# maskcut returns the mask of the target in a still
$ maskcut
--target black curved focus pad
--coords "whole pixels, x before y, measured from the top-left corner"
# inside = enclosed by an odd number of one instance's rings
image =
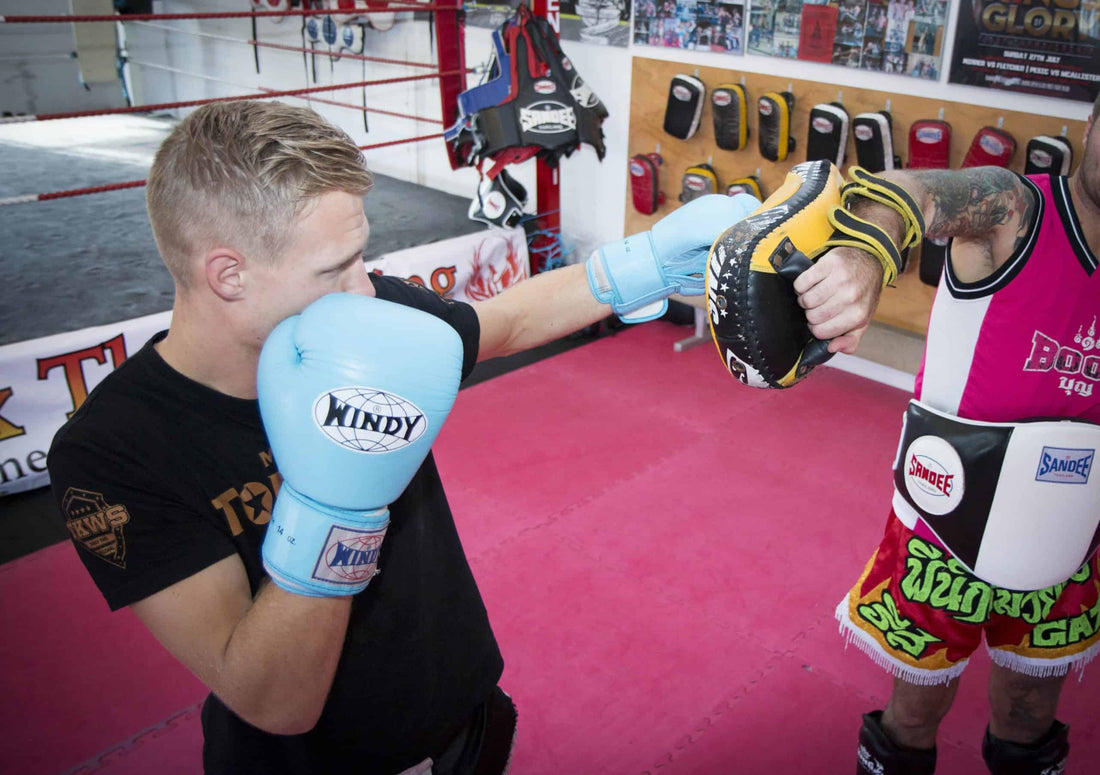
[[[828,214],[840,204],[840,172],[826,159],[799,164],[792,168],[782,186],[754,213],[726,230],[714,243],[708,258],[707,277],[708,309],[712,336],[725,366],[744,385],[766,388],[787,388],[804,378],[813,368],[829,359],[828,342],[818,342],[809,330],[809,324],[792,285],[794,279],[813,263],[810,257],[829,240],[834,231]]]

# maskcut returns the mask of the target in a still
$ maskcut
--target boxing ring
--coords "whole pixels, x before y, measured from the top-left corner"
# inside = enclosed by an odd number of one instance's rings
[[[673,351],[683,328],[656,320],[464,389],[434,449],[461,537],[506,660],[502,684],[518,701],[520,720],[512,771],[519,774],[696,775],[716,773],[830,775],[851,770],[860,714],[888,698],[891,680],[836,635],[833,610],[878,539],[892,488],[888,473],[908,392],[827,367],[794,391],[753,391],[732,383],[710,346]],[[0,455],[6,461],[4,486],[28,484],[53,431],[27,421],[30,400],[60,425],[80,394],[138,345],[145,329],[121,330],[118,324],[137,320],[150,331],[166,325],[173,284],[158,258],[144,211],[142,182],[153,152],[176,118],[97,111],[93,116],[0,124],[0,201],[0,230],[0,355],[19,350],[20,383],[8,361],[0,364]],[[0,730],[0,770],[78,775],[189,775],[200,769],[202,685],[159,645],[127,609],[111,616],[67,540],[0,565]],[[383,174],[364,203],[373,231],[366,257],[374,268],[415,277],[443,292],[463,282],[469,295],[490,293],[524,246],[494,232],[495,249],[484,248],[485,228],[467,219],[468,198]],[[258,16],[254,46],[249,15],[238,15],[240,35],[200,28],[189,39],[239,50],[225,73],[198,72],[178,49],[164,45],[165,26],[201,20],[153,18],[127,22],[132,90],[150,98],[138,104],[173,104],[261,92],[248,74],[286,56],[302,80],[265,93],[313,88],[345,66],[400,69],[392,63],[340,58],[271,35],[274,15]],[[444,120],[414,103],[371,96],[433,80],[368,85],[365,110],[360,86],[290,95],[343,125],[366,150],[368,164],[385,171],[393,157],[432,148],[442,163],[446,151],[435,135]],[[979,650],[940,738],[940,775],[969,775],[984,770],[978,748],[985,722],[988,658]],[[1086,772],[1100,751],[1094,692],[1070,680],[1059,713],[1074,725],[1072,772]],[[358,72],[348,83],[406,77]],[[543,213],[556,189],[540,185],[538,212]],[[487,259],[493,250],[506,258],[495,270]],[[278,23],[296,32],[301,15]]]
[[[160,261],[144,211],[144,178],[158,142],[169,132],[179,111],[216,101],[277,98],[310,106],[347,131],[362,149],[377,182],[364,204],[373,232],[365,257],[370,271],[409,277],[455,299],[485,299],[529,275],[531,264],[523,229],[488,229],[466,217],[470,199],[376,172],[409,166],[410,154],[423,154],[445,165],[449,153],[440,131],[453,114],[454,97],[467,83],[460,18],[454,5],[424,3],[385,10],[385,22],[372,28],[370,8],[337,16],[330,7],[277,11],[3,17],[6,24],[116,25],[119,69],[127,96],[147,98],[122,108],[36,114],[0,119],[0,164],[11,173],[0,179],[0,232],[5,238],[5,261],[0,264],[0,376],[0,496],[46,485],[45,452],[54,433],[101,378],[170,321],[173,282]],[[407,45],[415,59],[397,57],[383,34],[404,24],[420,45]],[[215,73],[195,65],[195,51],[210,51],[228,62]],[[61,237],[60,223],[88,224],[76,240]],[[383,50],[365,54],[367,41]],[[344,33],[334,45],[330,32]]]

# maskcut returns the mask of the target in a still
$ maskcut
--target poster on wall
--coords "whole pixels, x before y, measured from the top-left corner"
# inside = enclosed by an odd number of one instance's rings
[[[631,14],[633,0],[560,0],[560,39],[623,47],[628,46]],[[512,15],[521,0],[504,0],[496,2],[488,2],[484,0],[468,0],[464,5],[467,26],[497,29]]]
[[[1052,4],[1019,5],[1006,0],[961,0],[949,82],[1090,102],[1095,99],[1100,89],[1100,4],[1095,0],[1059,0]]]
[[[812,61],[933,80],[938,80],[942,69],[942,53],[949,0],[756,0],[751,3],[748,18],[747,52],[753,54]]]
[[[744,8],[743,0],[710,0],[706,2],[694,0],[636,0],[633,35],[633,42],[637,44],[734,54],[743,54]]]

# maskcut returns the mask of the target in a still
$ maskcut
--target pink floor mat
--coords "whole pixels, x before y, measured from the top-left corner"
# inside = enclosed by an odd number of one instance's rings
[[[890,470],[906,394],[826,367],[792,391],[745,389],[727,376],[711,345],[675,354],[671,345],[685,330],[658,322],[631,329],[463,391],[435,449],[439,467],[507,664],[502,684],[518,701],[520,725],[512,771],[518,775],[577,773],[727,773],[796,775],[852,772],[860,713],[884,704],[891,679],[838,635],[832,609],[856,578],[882,532],[891,491]],[[0,771],[175,775],[200,771],[202,686],[166,654],[128,612],[110,615],[69,545],[58,545],[0,568],[3,638],[0,642]],[[987,657],[976,656],[940,736],[940,773],[958,775],[984,772],[978,749],[986,717]],[[1100,754],[1096,694],[1087,677],[1067,682],[1060,717],[1073,726],[1070,773],[1085,773]]]

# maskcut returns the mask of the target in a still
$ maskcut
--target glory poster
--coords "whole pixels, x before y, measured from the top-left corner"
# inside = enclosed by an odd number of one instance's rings
[[[950,74],[950,82],[1082,101],[1093,102],[1100,87],[1100,0],[961,0]]]

